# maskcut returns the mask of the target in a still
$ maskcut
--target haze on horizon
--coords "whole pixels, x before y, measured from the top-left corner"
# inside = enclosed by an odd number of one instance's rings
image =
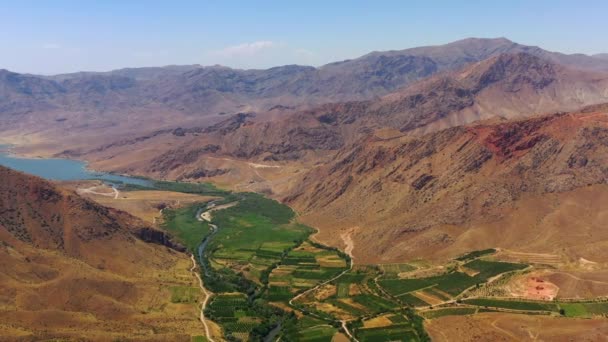
[[[569,1],[514,1],[504,4],[475,1],[459,4],[447,1],[415,2],[385,1],[381,3],[365,1],[348,1],[292,3],[269,1],[236,1],[208,2],[184,1],[177,5],[164,2],[132,1],[107,1],[85,2],[64,0],[52,2],[21,1],[17,2],[0,2],[0,68],[26,73],[52,74],[81,71],[105,71],[120,68],[179,64],[224,65],[237,68],[265,68],[278,65],[297,64],[318,66],[335,61],[357,57],[372,51],[405,49],[410,47],[442,44],[469,37],[491,38],[504,37],[521,44],[540,46],[551,51],[592,54],[606,52],[608,24],[604,17],[608,10],[608,2],[590,1],[582,5]]]

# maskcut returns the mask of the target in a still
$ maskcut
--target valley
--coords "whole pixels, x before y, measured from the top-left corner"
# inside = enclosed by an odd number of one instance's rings
[[[608,336],[608,60],[604,55],[565,54],[512,42],[504,38],[470,38],[442,45],[372,52],[357,58],[315,66],[286,65],[257,70],[195,65],[117,69],[112,71],[38,75],[0,70],[0,340],[175,341],[354,342],[601,340]]]
[[[550,325],[554,320],[567,320],[561,324],[576,326],[581,318],[589,318],[600,330],[602,324],[597,317],[608,314],[608,292],[598,292],[582,298],[559,295],[563,282],[554,283],[553,271],[576,274],[572,265],[566,266],[560,257],[498,249],[470,251],[447,263],[425,260],[396,264],[358,264],[347,254],[309,239],[314,230],[293,221],[293,212],[287,207],[256,194],[224,192],[209,186],[163,183],[166,190],[175,189],[202,196],[199,202],[176,205],[163,210],[161,225],[174,234],[197,258],[205,288],[204,315],[200,318],[209,324],[207,340],[255,340],[269,334],[280,340],[323,341],[342,337],[360,341],[388,338],[409,341],[427,340],[429,333],[435,340],[448,332],[434,322],[458,318],[515,315],[538,317]],[[552,286],[556,288],[546,297],[536,294]],[[497,328],[492,332],[502,336],[506,332]],[[155,193],[155,189],[137,190]],[[516,292],[522,286],[527,286],[523,292]],[[201,250],[198,246],[202,242],[206,245]],[[584,261],[577,269],[584,270]],[[579,330],[571,328],[571,334]]]

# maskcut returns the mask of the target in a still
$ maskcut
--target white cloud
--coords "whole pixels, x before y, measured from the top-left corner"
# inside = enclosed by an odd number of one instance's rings
[[[307,58],[314,57],[315,55],[312,51],[305,49],[298,49],[294,50],[294,53],[299,56],[305,57]]]
[[[43,49],[60,49],[61,47],[62,46],[56,43],[44,43],[42,46]]]
[[[255,41],[257,42],[246,43],[227,47],[223,49],[215,51],[214,54],[230,58],[234,57],[251,56],[256,54],[262,51],[275,47],[276,43],[269,41]]]

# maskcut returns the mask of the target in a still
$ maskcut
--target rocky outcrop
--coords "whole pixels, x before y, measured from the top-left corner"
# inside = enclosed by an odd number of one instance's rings
[[[150,227],[144,227],[138,228],[135,232],[136,236],[143,241],[150,243],[153,243],[165,246],[180,252],[185,252],[186,250],[185,246],[175,242],[173,242],[170,236],[164,232]]]

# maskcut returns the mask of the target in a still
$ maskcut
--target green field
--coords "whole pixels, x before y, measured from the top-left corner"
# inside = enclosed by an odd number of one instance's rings
[[[264,283],[271,269],[280,262],[286,252],[298,245],[312,233],[312,229],[303,225],[290,222],[294,214],[290,208],[256,194],[243,194],[242,198],[236,206],[215,212],[213,218],[213,223],[221,227],[211,241],[208,248],[207,257],[217,264],[224,264],[226,268],[238,273],[242,272],[245,278],[256,283]],[[226,288],[225,283],[221,288]]]
[[[187,207],[175,209],[166,209],[163,211],[164,217],[163,223],[164,228],[177,237],[178,240],[186,246],[191,253],[193,253],[206,235],[210,232],[208,223],[199,221],[195,217],[197,211],[202,204],[198,204]]]
[[[430,304],[415,296],[411,294],[407,293],[399,296],[398,299],[400,302],[412,307],[429,306]]]
[[[401,279],[381,279],[379,283],[387,292],[394,296],[400,297],[404,294],[430,287],[433,287],[452,296],[456,296],[468,288],[485,282],[492,277],[503,273],[521,269],[527,267],[527,265],[510,263],[479,260],[474,260],[464,265],[466,268],[480,272],[473,277],[465,273],[455,271],[435,276],[423,278]],[[441,293],[435,293],[441,298],[448,299]],[[429,290],[432,292],[436,290]]]
[[[413,327],[408,323],[402,323],[396,324],[387,327],[369,328],[360,328],[355,330],[355,333],[358,340],[362,342],[391,341],[399,341],[408,342],[419,341],[419,337]]]
[[[455,270],[444,274],[418,279],[398,279],[398,274],[416,269],[409,264],[400,264],[359,266],[323,287],[330,292],[321,300],[326,303],[318,306],[314,296],[309,293],[293,304],[305,314],[299,317],[268,302],[280,302],[284,305],[297,294],[338,275],[349,266],[350,258],[340,251],[321,245],[307,239],[314,230],[294,221],[294,212],[286,206],[257,194],[247,193],[230,193],[205,184],[157,182],[154,188],[223,197],[216,203],[239,202],[235,206],[214,212],[213,221],[219,228],[216,234],[210,235],[209,224],[196,220],[195,215],[201,204],[179,209],[164,210],[166,228],[193,253],[204,237],[209,236],[209,241],[203,257],[210,273],[205,276],[205,285],[215,293],[206,310],[207,317],[220,325],[228,341],[261,340],[280,323],[282,338],[287,341],[330,341],[339,329],[341,315],[348,317],[371,317],[375,315],[387,315],[393,324],[387,327],[367,328],[355,325],[352,329],[360,341],[411,341],[428,340],[422,325],[423,318],[402,305],[423,307],[430,305],[409,293],[423,289],[430,294],[446,300],[496,275],[525,268],[525,265],[475,259],[488,253],[472,252],[464,260],[472,260],[463,265],[472,276]],[[557,305],[549,303],[498,301],[490,299],[470,299],[467,304],[500,308],[535,311],[559,311]],[[581,317],[607,311],[600,305],[580,305],[563,303],[565,315]],[[177,303],[194,303],[198,298],[198,289],[187,287],[171,287],[171,301]],[[475,313],[475,308],[446,308],[425,312],[427,319],[444,315]],[[378,285],[401,302],[379,289]],[[192,338],[199,342],[201,336]]]
[[[427,287],[435,285],[433,281],[428,278],[424,278],[420,279],[381,279],[379,283],[390,295],[398,296],[421,289]]]
[[[270,301],[287,301],[293,297],[296,291],[308,289],[323,281],[330,279],[346,269],[346,261],[334,250],[321,248],[314,246],[310,241],[306,241],[298,247],[289,251],[285,257],[280,261],[280,265],[271,272],[268,278],[269,284],[269,290],[266,298]],[[341,294],[348,297],[348,283],[342,284]],[[277,287],[281,288],[283,292],[282,296],[276,295]]]
[[[608,314],[608,302],[580,302],[578,303],[560,303],[559,307],[564,310],[564,315],[567,317],[588,317],[596,315],[604,315]]]
[[[477,258],[486,255],[492,254],[496,252],[496,249],[490,248],[492,249],[487,249],[475,251],[470,252],[462,256],[455,259],[456,260],[460,261],[464,261]]]
[[[559,310],[557,304],[549,302],[535,302],[527,301],[505,300],[494,299],[484,298],[480,298],[476,299],[472,299],[464,300],[463,303],[479,306],[488,307],[508,309],[526,311],[543,311],[558,312]]]
[[[480,280],[486,280],[495,276],[499,274],[523,269],[527,267],[527,265],[514,263],[489,261],[481,260],[477,259],[465,264],[464,267],[473,270],[480,272],[474,277]]]
[[[340,298],[345,298],[349,296],[349,293],[350,283],[346,283],[340,282],[337,285],[337,297]]]
[[[210,183],[191,183],[183,182],[161,181],[156,180],[149,186],[145,186],[130,184],[125,184],[120,188],[124,191],[153,190],[169,191],[187,193],[212,196],[228,197],[232,195],[230,192],[219,189]]]
[[[196,287],[180,286],[173,286],[169,288],[171,293],[171,303],[192,303],[196,302],[198,297],[200,294],[200,289]]]
[[[464,307],[462,308],[448,308],[436,309],[423,312],[422,314],[425,318],[430,319],[453,315],[468,315],[476,313],[477,309],[475,308],[468,308]]]
[[[221,324],[224,329],[226,334],[229,335],[232,333],[249,333],[261,320],[250,310],[247,299],[244,295],[215,295],[212,299],[205,313],[208,318]]]
[[[330,342],[337,331],[337,329],[331,326],[327,325],[322,325],[320,326],[316,326],[304,329],[298,332],[297,337],[297,341],[314,342]]]

